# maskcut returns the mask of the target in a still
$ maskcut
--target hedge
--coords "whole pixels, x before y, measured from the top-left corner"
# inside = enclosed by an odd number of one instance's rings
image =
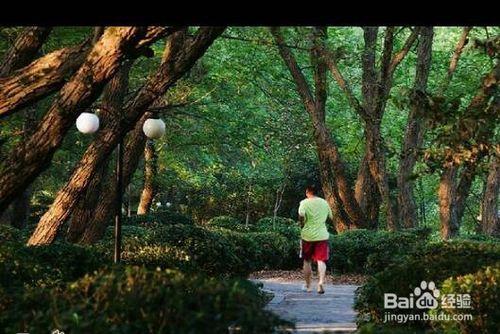
[[[129,227],[123,229],[123,260],[129,264],[145,265],[149,267],[174,268],[186,271],[201,271],[209,275],[222,276],[246,276],[252,271],[270,268],[288,268],[297,266],[298,258],[298,248],[283,235],[273,232],[253,232],[241,233],[221,228],[207,228],[179,224],[166,226],[157,224],[153,224],[148,227]],[[112,231],[110,227],[102,242],[97,245],[98,249],[112,251]]]
[[[500,245],[467,241],[454,241],[452,242],[440,242],[418,247],[409,255],[391,264],[384,270],[368,278],[367,282],[360,288],[356,292],[355,308],[358,312],[358,324],[370,322],[379,324],[383,322],[383,315],[385,311],[383,307],[383,294],[390,292],[400,296],[408,296],[423,280],[435,282],[438,286],[449,277],[466,274],[474,272],[487,265],[494,265],[500,261]],[[407,326],[428,327],[428,322],[408,323]],[[417,309],[402,310],[398,309],[397,313],[417,313]]]
[[[412,252],[415,247],[427,241],[431,232],[429,228],[416,228],[395,232],[366,230],[362,229],[347,231],[338,235],[334,235],[330,237],[330,260],[332,271],[339,273],[360,273],[373,274],[383,269],[396,260],[404,255]]]
[[[61,287],[50,289],[27,289],[12,306],[0,314],[0,327],[7,332],[48,332],[56,329],[69,333],[227,333],[229,326],[239,327],[241,333],[271,333],[276,326],[290,325],[263,309],[265,300],[263,295],[253,283],[242,280],[217,280],[194,274],[184,274],[178,271],[168,270],[151,270],[141,267],[135,266],[122,268],[106,268]]]
[[[434,329],[441,329],[447,332],[466,333],[497,333],[500,326],[500,262],[495,266],[488,266],[474,273],[450,278],[444,281],[440,289],[441,295],[455,294],[469,294],[471,298],[471,308],[438,308],[431,311],[431,314],[437,314],[442,312],[451,316],[458,314],[472,314],[472,320],[456,321],[437,321],[433,323]]]
[[[124,225],[148,225],[153,223],[166,224],[179,224],[194,225],[192,218],[177,212],[169,210],[164,211],[158,211],[153,213],[142,215],[136,215],[128,217],[124,220]]]

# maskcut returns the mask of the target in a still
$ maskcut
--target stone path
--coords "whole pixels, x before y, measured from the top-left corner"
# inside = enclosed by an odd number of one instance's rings
[[[272,311],[283,318],[295,322],[296,326],[296,333],[304,334],[307,333],[350,333],[356,331],[355,318],[356,314],[353,309],[354,297],[354,292],[358,286],[356,285],[337,285],[327,284],[325,287],[325,294],[321,295],[317,294],[313,288],[313,293],[308,293],[301,290],[303,282],[295,280],[284,281],[278,278],[267,278],[253,280],[263,283],[263,289],[273,293],[274,297],[267,307]],[[312,287],[316,287],[315,282]]]

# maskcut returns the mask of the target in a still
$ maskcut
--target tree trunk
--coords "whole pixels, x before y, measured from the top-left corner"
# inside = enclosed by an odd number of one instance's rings
[[[331,203],[334,203],[334,208],[339,209],[342,207],[342,211],[337,211],[338,219],[343,220],[338,227],[338,233],[347,229],[364,228],[368,227],[368,222],[357,202],[349,180],[346,173],[344,164],[340,157],[337,147],[333,143],[329,133],[324,124],[319,123],[316,115],[313,115],[314,135],[319,154],[322,180],[322,184],[325,186],[323,190],[330,198],[326,199]]]
[[[90,49],[88,42],[78,46],[64,48],[48,54],[36,60],[8,76],[0,78],[0,119],[20,110],[25,107],[38,101],[62,87],[65,81],[71,75],[82,65]]]
[[[396,211],[391,198],[385,161],[384,146],[382,137],[380,133],[381,129],[381,125],[377,123],[373,124],[366,124],[366,129],[365,134],[367,143],[366,148],[368,156],[368,163],[371,174],[377,185],[381,197],[386,205],[387,230],[393,231],[398,228]]]
[[[489,170],[485,189],[481,205],[481,232],[487,235],[498,237],[500,234],[500,225],[499,206],[498,208],[499,200],[500,178],[500,159],[497,157],[492,157]]]
[[[44,44],[50,33],[51,29],[50,27],[26,27],[17,37],[12,47],[7,51],[1,64],[0,65],[0,77],[4,77],[10,75],[13,71],[23,67],[30,63],[36,56],[40,47]]]
[[[156,193],[156,187],[157,167],[157,156],[154,143],[152,140],[147,140],[146,143],[144,153],[144,183],[143,190],[141,194],[140,201],[137,212],[138,215],[148,214],[152,205],[153,200]]]
[[[358,171],[355,186],[355,196],[356,200],[363,211],[368,221],[367,224],[369,228],[374,229],[378,227],[379,210],[381,203],[381,199],[377,184],[370,171],[368,160],[368,153],[366,151]]]
[[[417,208],[414,195],[414,183],[412,179],[413,170],[416,163],[418,151],[423,142],[424,129],[422,125],[425,108],[425,93],[427,86],[432,54],[433,31],[433,27],[424,27],[421,30],[417,54],[416,77],[415,75],[414,91],[411,108],[406,126],[402,151],[400,160],[397,180],[399,192],[398,194],[399,214],[402,225],[406,228],[416,227],[418,220],[417,213]]]
[[[456,166],[452,166],[444,170],[441,176],[438,190],[440,219],[441,223],[441,236],[445,241],[458,235],[459,231],[459,226],[456,208],[454,204],[456,200],[456,195],[455,182],[458,168]]]
[[[75,243],[80,239],[93,216],[95,208],[99,202],[99,195],[103,190],[105,181],[109,173],[108,170],[108,161],[105,161],[101,167],[97,171],[84,195],[80,198],[71,214],[71,217],[66,235],[66,240]]]
[[[7,52],[0,67],[0,77],[4,77],[9,75],[14,71],[24,66],[33,60],[41,47],[46,40],[52,28],[42,27],[27,27],[18,35],[13,45]],[[31,189],[27,189],[14,199],[9,208],[10,212],[9,216],[11,225],[18,228],[22,228],[25,226],[29,212],[29,207],[31,196]],[[32,133],[36,124],[35,111],[32,107],[25,110],[24,115],[22,142],[22,146]]]
[[[474,161],[471,163],[467,163],[464,165],[460,174],[460,179],[456,187],[455,204],[454,203],[458,224],[460,226],[464,215],[466,203],[473,182],[476,175],[479,158],[478,161]]]

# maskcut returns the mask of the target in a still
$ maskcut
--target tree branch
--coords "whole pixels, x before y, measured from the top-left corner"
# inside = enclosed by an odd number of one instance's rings
[[[295,58],[289,48],[284,45],[284,39],[282,35],[279,27],[270,27],[270,31],[275,39],[280,54],[291,73],[297,87],[300,96],[308,112],[310,113],[314,112],[314,105],[315,103],[308,84],[304,76],[299,67]]]
[[[320,114],[321,118],[325,120],[325,106],[327,98],[327,91],[326,74],[327,68],[324,59],[321,55],[319,50],[325,48],[326,27],[313,27],[312,40],[313,47],[310,52],[310,56],[313,69],[313,77],[315,85],[315,99],[316,109]]]
[[[405,57],[407,55],[418,36],[418,30],[420,29],[413,29],[412,33],[410,35],[405,42],[404,45],[401,50],[394,55],[392,59],[391,63],[389,67],[389,75],[392,75],[396,68],[399,64]]]
[[[357,98],[354,94],[349,84],[345,79],[340,71],[338,67],[337,60],[334,54],[328,50],[326,48],[321,51],[323,56],[326,64],[330,72],[340,88],[346,95],[351,106],[359,115],[366,116],[365,111]]]
[[[446,76],[439,91],[439,95],[443,95],[449,86],[449,85],[456,70],[458,62],[463,52],[465,46],[468,42],[468,37],[470,30],[471,32],[472,27],[464,27],[451,58],[449,68]]]

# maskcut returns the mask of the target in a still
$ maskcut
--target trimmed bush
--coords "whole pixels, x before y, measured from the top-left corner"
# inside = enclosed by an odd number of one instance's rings
[[[149,267],[174,268],[186,271],[201,271],[211,275],[224,276],[228,275],[237,276],[245,276],[253,271],[269,268],[280,269],[296,268],[298,264],[298,240],[288,240],[284,235],[273,232],[247,232],[243,233],[221,228],[205,228],[197,226],[175,225],[168,226],[155,224],[147,228],[131,226],[123,229],[123,258],[126,263],[140,265],[145,265]],[[111,253],[113,240],[111,227],[98,247]]]
[[[0,246],[0,285],[9,289],[25,285],[32,286],[43,286],[52,285],[60,281],[69,281],[74,280],[105,265],[107,261],[102,258],[102,254],[90,248],[66,243],[55,243],[51,245],[37,246],[28,247],[17,243],[5,243]]]
[[[246,226],[243,224],[237,219],[233,217],[227,216],[219,216],[211,219],[207,222],[207,226],[211,228],[223,228],[234,231],[243,232],[248,232],[252,230],[254,230],[253,229],[252,225]]]
[[[168,225],[175,224],[179,224],[192,225],[194,224],[193,220],[189,217],[180,213],[168,210],[160,211],[149,214],[143,215],[136,215],[129,217],[125,218],[124,224],[137,225],[146,225],[155,224],[155,223]]]
[[[427,240],[430,234],[430,230],[426,228],[417,228],[415,229],[409,229],[398,232],[380,231],[366,230],[362,229],[347,231],[341,234],[331,236],[330,241],[330,255],[332,267],[334,272],[343,273],[367,273],[372,274],[383,269],[396,260],[404,255],[412,252],[414,248]]]
[[[57,243],[52,245],[32,247],[27,247],[20,243],[10,242],[0,244],[0,318],[3,313],[17,304],[20,295],[26,289],[45,289],[62,285],[68,281],[72,281],[103,266],[106,262],[100,254],[91,249],[69,244]]]
[[[497,333],[500,326],[500,264],[500,263],[493,267],[489,266],[471,274],[450,278],[444,281],[441,287],[440,291],[442,295],[455,294],[469,294],[471,298],[471,308],[440,308],[430,311],[435,314],[443,312],[451,316],[459,314],[471,314],[474,319],[465,321],[437,321],[433,324],[435,328],[441,328],[447,332],[464,333]]]
[[[276,232],[281,234],[291,241],[295,243],[296,247],[298,247],[300,239],[300,228],[297,222],[289,218],[277,217],[273,221],[273,217],[267,217],[259,220],[255,226],[254,230],[257,231],[264,232],[269,231]]]
[[[461,241],[443,242],[417,247],[412,254],[408,255],[396,262],[389,265],[386,269],[371,276],[365,284],[356,291],[356,297],[355,308],[358,312],[358,323],[369,322],[382,323],[384,311],[383,304],[383,294],[390,292],[400,296],[407,296],[423,281],[434,281],[438,286],[449,277],[475,272],[483,266],[492,265],[500,261],[500,245]],[[417,313],[419,309],[412,309],[406,310],[398,309],[397,313]],[[427,326],[423,321],[416,324],[412,323],[405,325]]]
[[[127,267],[122,270],[118,268],[102,270],[93,275],[88,275],[75,282],[56,289],[28,289],[16,304],[0,316],[0,326],[8,332],[45,332],[55,329],[75,333],[227,333],[229,325],[239,327],[242,333],[263,333],[272,332],[273,327],[286,324],[268,311],[263,310],[264,300],[262,293],[251,282],[239,280],[215,280],[192,274],[187,275],[171,270],[150,270],[139,267]]]
[[[22,234],[20,230],[9,225],[6,225],[0,224],[0,240],[2,243],[7,242],[22,242],[23,238]]]

